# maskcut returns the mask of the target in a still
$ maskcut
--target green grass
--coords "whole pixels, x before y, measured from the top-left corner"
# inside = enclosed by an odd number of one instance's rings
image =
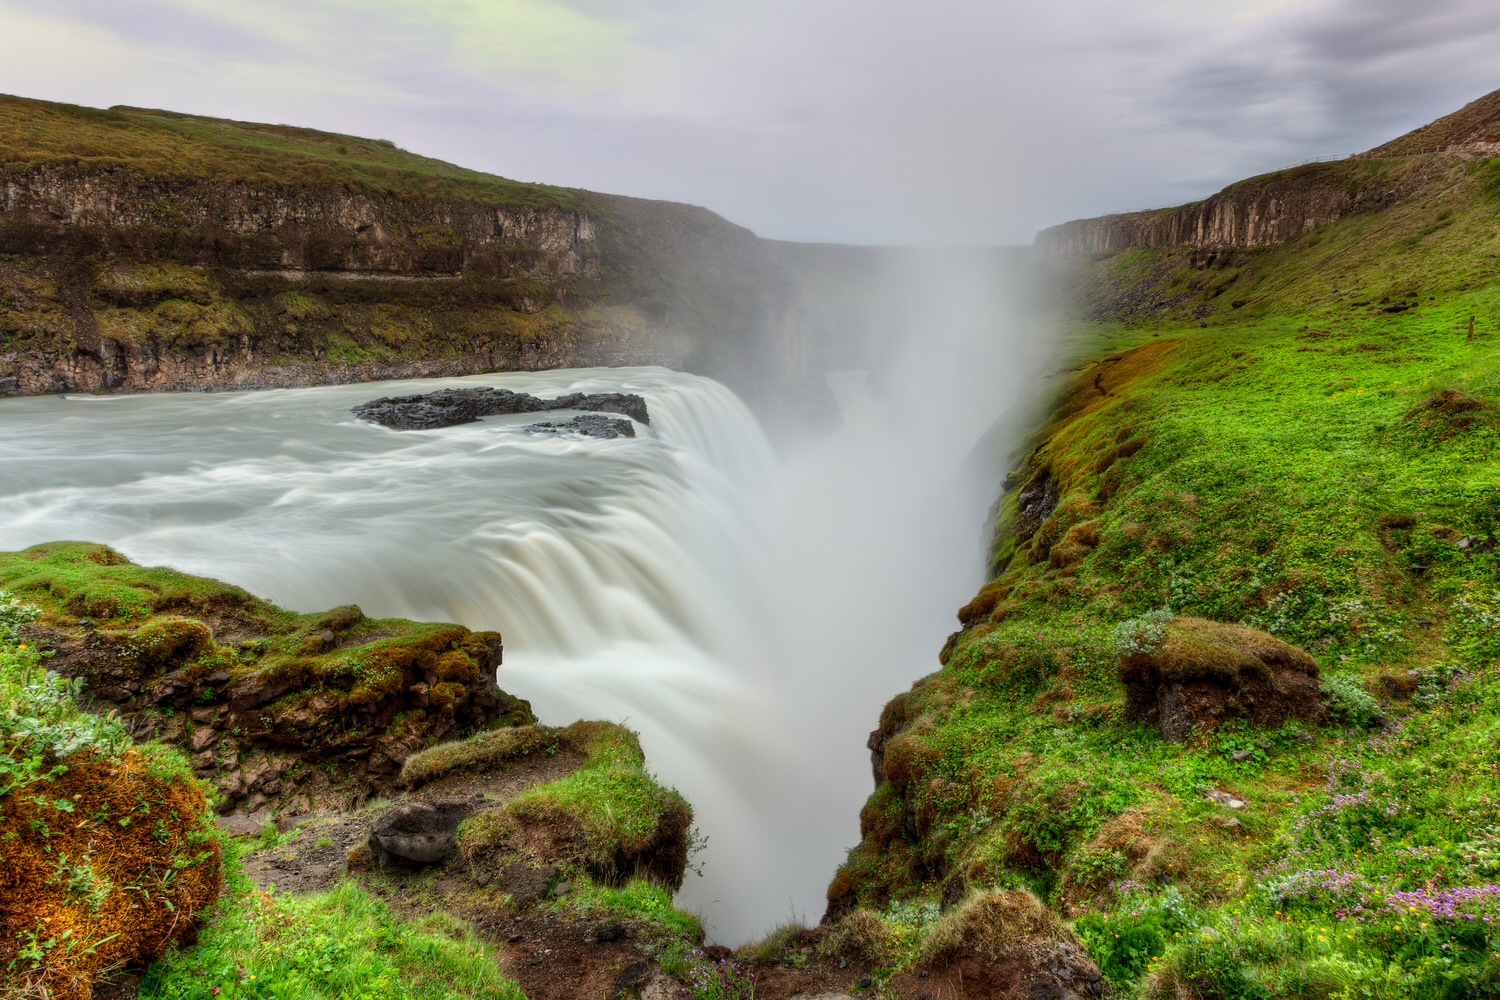
[[[864,806],[861,839],[829,890],[836,907],[874,909],[938,898],[937,872],[977,889],[1026,887],[1070,919],[1105,972],[1127,996],[1476,997],[1496,988],[1496,942],[1473,929],[1500,915],[1494,842],[1500,827],[1500,678],[1500,552],[1458,548],[1459,539],[1500,532],[1500,291],[1483,287],[1423,297],[1420,306],[1393,314],[1321,302],[1207,329],[1183,320],[1087,327],[1102,349],[1082,360],[1047,424],[1034,435],[997,511],[994,578],[960,614],[965,626],[944,649],[943,667],[887,706],[886,784]],[[1122,623],[1159,611],[1258,628],[1306,650],[1316,659],[1335,713],[1325,728],[1299,722],[1268,730],[1233,721],[1173,745],[1154,730],[1123,721],[1118,648]],[[1296,889],[1354,878],[1389,891],[1479,893],[1478,908],[1453,919],[1382,912],[1361,923],[1348,915],[1358,899]],[[1027,484],[1050,480],[1058,490],[1057,511],[1036,529],[1022,518],[1017,498]],[[1202,798],[1206,789],[1227,789],[1248,803],[1234,812]],[[1381,676],[1417,689],[1410,702],[1391,702]],[[1379,797],[1382,808],[1362,811],[1341,796]],[[1400,724],[1396,737],[1378,734],[1385,718]],[[1460,221],[1424,236],[1442,240]]]
[[[103,110],[0,95],[0,165],[65,167],[99,170],[122,169],[157,180],[186,179],[225,183],[241,181],[278,186],[330,187],[399,198],[466,200],[489,205],[554,205],[568,209],[580,208],[580,197],[568,189],[516,182],[407,152],[387,141],[323,132],[308,128],[241,122],[157,110],[120,107]]]
[[[381,901],[363,892],[355,883],[345,882],[329,892],[295,896],[261,894],[242,884],[221,903],[222,914],[205,928],[197,946],[177,953],[150,969],[140,991],[141,1000],[207,1000],[215,996],[242,1000],[522,1000],[519,986],[501,973],[498,958],[468,924],[440,913],[407,923],[395,918]]]
[[[602,883],[585,877],[575,884],[570,892],[550,905],[554,910],[614,920],[628,920],[646,928],[654,942],[653,947],[660,948],[675,942],[691,946],[703,942],[704,932],[699,916],[674,906],[672,890],[658,882],[643,878],[634,878],[621,885]]]
[[[669,882],[675,890],[693,850],[692,810],[676,790],[662,787],[645,768],[645,759],[635,733],[618,725],[595,722],[577,722],[561,731],[541,749],[566,746],[582,751],[587,757],[577,769],[557,781],[527,789],[501,807],[466,820],[458,829],[457,846],[466,857],[477,857],[522,831],[561,824],[577,831],[570,852],[561,860],[572,874],[616,883],[640,874]]]

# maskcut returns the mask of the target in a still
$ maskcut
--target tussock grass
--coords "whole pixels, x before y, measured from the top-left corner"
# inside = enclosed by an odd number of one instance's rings
[[[535,838],[553,857],[601,881],[619,883],[641,874],[676,888],[681,883],[691,848],[692,810],[676,790],[662,787],[645,769],[645,759],[635,734],[621,725],[599,722],[577,722],[556,734],[554,746],[569,745],[587,754],[583,763],[566,778],[525,790],[500,808],[477,815],[460,826],[456,844],[467,859],[475,860],[506,840]]]
[[[406,760],[401,772],[401,783],[413,789],[450,775],[493,769],[541,753],[555,754],[561,749],[573,749],[572,730],[536,725],[483,731],[463,740],[440,744],[414,754]]]

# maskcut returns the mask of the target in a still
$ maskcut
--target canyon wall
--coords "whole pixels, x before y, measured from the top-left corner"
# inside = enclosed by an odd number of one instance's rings
[[[0,395],[66,392],[233,389],[598,365],[658,364],[718,377],[763,411],[793,419],[827,412],[805,296],[754,233],[694,206],[518,183],[421,158],[378,140],[124,108],[101,111],[0,96]]]

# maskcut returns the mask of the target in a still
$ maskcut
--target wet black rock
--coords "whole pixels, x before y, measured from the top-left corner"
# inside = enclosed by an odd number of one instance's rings
[[[530,433],[543,434],[576,434],[589,437],[609,439],[623,437],[636,437],[634,426],[631,420],[590,414],[577,416],[568,421],[558,422],[546,422],[529,425],[524,429]]]
[[[573,393],[553,399],[545,399],[528,394],[490,387],[470,389],[447,389],[430,393],[399,397],[382,397],[356,406],[351,411],[358,417],[398,430],[431,429],[472,422],[486,416],[504,414],[542,412],[566,409],[617,413],[645,424],[650,422],[645,400],[639,395],[623,393]]]

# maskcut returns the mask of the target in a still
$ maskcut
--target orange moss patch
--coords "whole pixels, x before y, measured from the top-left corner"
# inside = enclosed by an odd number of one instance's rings
[[[162,956],[169,944],[190,934],[197,913],[218,896],[222,882],[222,858],[210,824],[207,802],[201,788],[150,752],[131,747],[116,759],[86,750],[65,760],[66,771],[50,780],[33,781],[0,798],[0,971],[0,991],[38,989],[55,1000],[86,1000],[100,972],[115,965],[146,963]],[[13,755],[24,752],[14,744],[1,751]]]

